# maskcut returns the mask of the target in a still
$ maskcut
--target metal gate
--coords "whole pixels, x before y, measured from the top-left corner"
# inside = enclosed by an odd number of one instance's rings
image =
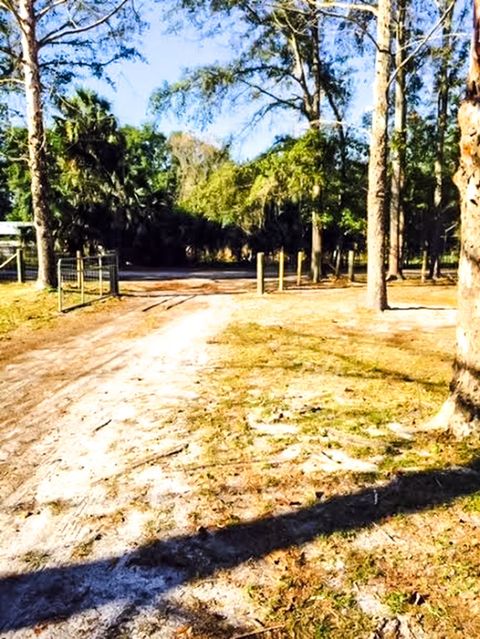
[[[60,312],[66,311],[76,307],[91,303],[96,300],[111,296],[119,295],[118,276],[118,255],[114,252],[99,255],[84,257],[80,255],[59,259],[57,264],[58,286],[58,308]]]

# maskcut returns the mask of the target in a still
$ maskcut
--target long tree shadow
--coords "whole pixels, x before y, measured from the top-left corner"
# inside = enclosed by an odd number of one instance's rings
[[[219,570],[234,567],[253,559],[260,559],[272,551],[298,546],[319,536],[336,532],[362,529],[396,515],[424,511],[440,505],[447,505],[457,498],[480,491],[480,459],[468,465],[439,471],[426,471],[398,476],[387,484],[368,487],[352,494],[338,495],[324,502],[279,515],[239,523],[222,529],[210,531],[202,530],[196,534],[179,536],[147,544],[122,555],[80,564],[70,564],[4,576],[0,581],[0,630],[9,631],[67,618],[84,611],[94,609],[106,604],[133,605],[138,607],[152,605],[163,595],[178,585],[213,575]]]

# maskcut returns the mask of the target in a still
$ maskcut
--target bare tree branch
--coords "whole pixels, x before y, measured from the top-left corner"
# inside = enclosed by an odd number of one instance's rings
[[[58,0],[48,5],[36,14],[37,15],[37,19],[40,19],[50,11],[58,6],[64,4],[68,1],[66,0]]]
[[[452,1],[437,22],[427,34],[422,38],[420,42],[411,53],[411,54],[406,57],[402,63],[402,64],[397,67],[391,76],[388,83],[387,88],[388,89],[397,76],[400,70],[407,65],[410,61],[423,47],[429,41],[431,37],[441,26],[448,15],[453,9],[457,0],[452,0]]]
[[[40,46],[41,46],[58,41],[67,36],[76,35],[89,31],[98,27],[107,22],[126,5],[129,0],[122,0],[112,11],[94,22],[84,26],[71,29],[62,30],[64,27],[55,30],[46,35],[40,42]]]

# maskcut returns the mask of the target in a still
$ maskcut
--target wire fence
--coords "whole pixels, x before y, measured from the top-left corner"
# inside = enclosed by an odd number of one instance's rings
[[[99,299],[118,295],[119,291],[118,280],[118,261],[117,254],[113,252],[108,254],[84,257],[77,255],[77,257],[60,258],[57,264],[58,286],[58,310],[62,312],[87,304]]]

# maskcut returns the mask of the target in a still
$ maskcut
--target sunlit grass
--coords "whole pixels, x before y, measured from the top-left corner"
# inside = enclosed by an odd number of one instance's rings
[[[36,290],[33,284],[0,283],[0,337],[5,335],[19,327],[27,325],[32,328],[37,328],[46,324],[54,318],[57,314],[57,300],[56,293],[51,291],[42,291]]]
[[[385,320],[352,306],[353,293],[346,289],[322,300],[322,294],[284,295],[244,299],[234,323],[214,342],[219,358],[201,385],[201,398],[187,416],[193,430],[203,437],[206,469],[199,479],[200,502],[195,515],[195,526],[214,528],[314,507],[342,495],[355,494],[367,488],[387,486],[400,476],[470,464],[480,455],[479,438],[457,441],[444,432],[423,432],[420,427],[438,410],[448,393],[454,337],[453,326],[408,330],[393,321],[389,330],[375,330]],[[283,627],[263,634],[267,637],[325,637],[337,639],[370,638],[382,619],[396,623],[403,617],[414,635],[449,639],[480,635],[480,617],[475,598],[480,582],[480,548],[473,518],[479,510],[477,493],[418,513],[395,514],[364,529],[348,529],[321,536],[305,546],[276,552],[271,578],[247,585],[249,597],[268,614],[264,622]],[[452,307],[456,301],[454,287],[398,287],[390,291],[393,305]],[[414,493],[407,500],[415,504]]]

